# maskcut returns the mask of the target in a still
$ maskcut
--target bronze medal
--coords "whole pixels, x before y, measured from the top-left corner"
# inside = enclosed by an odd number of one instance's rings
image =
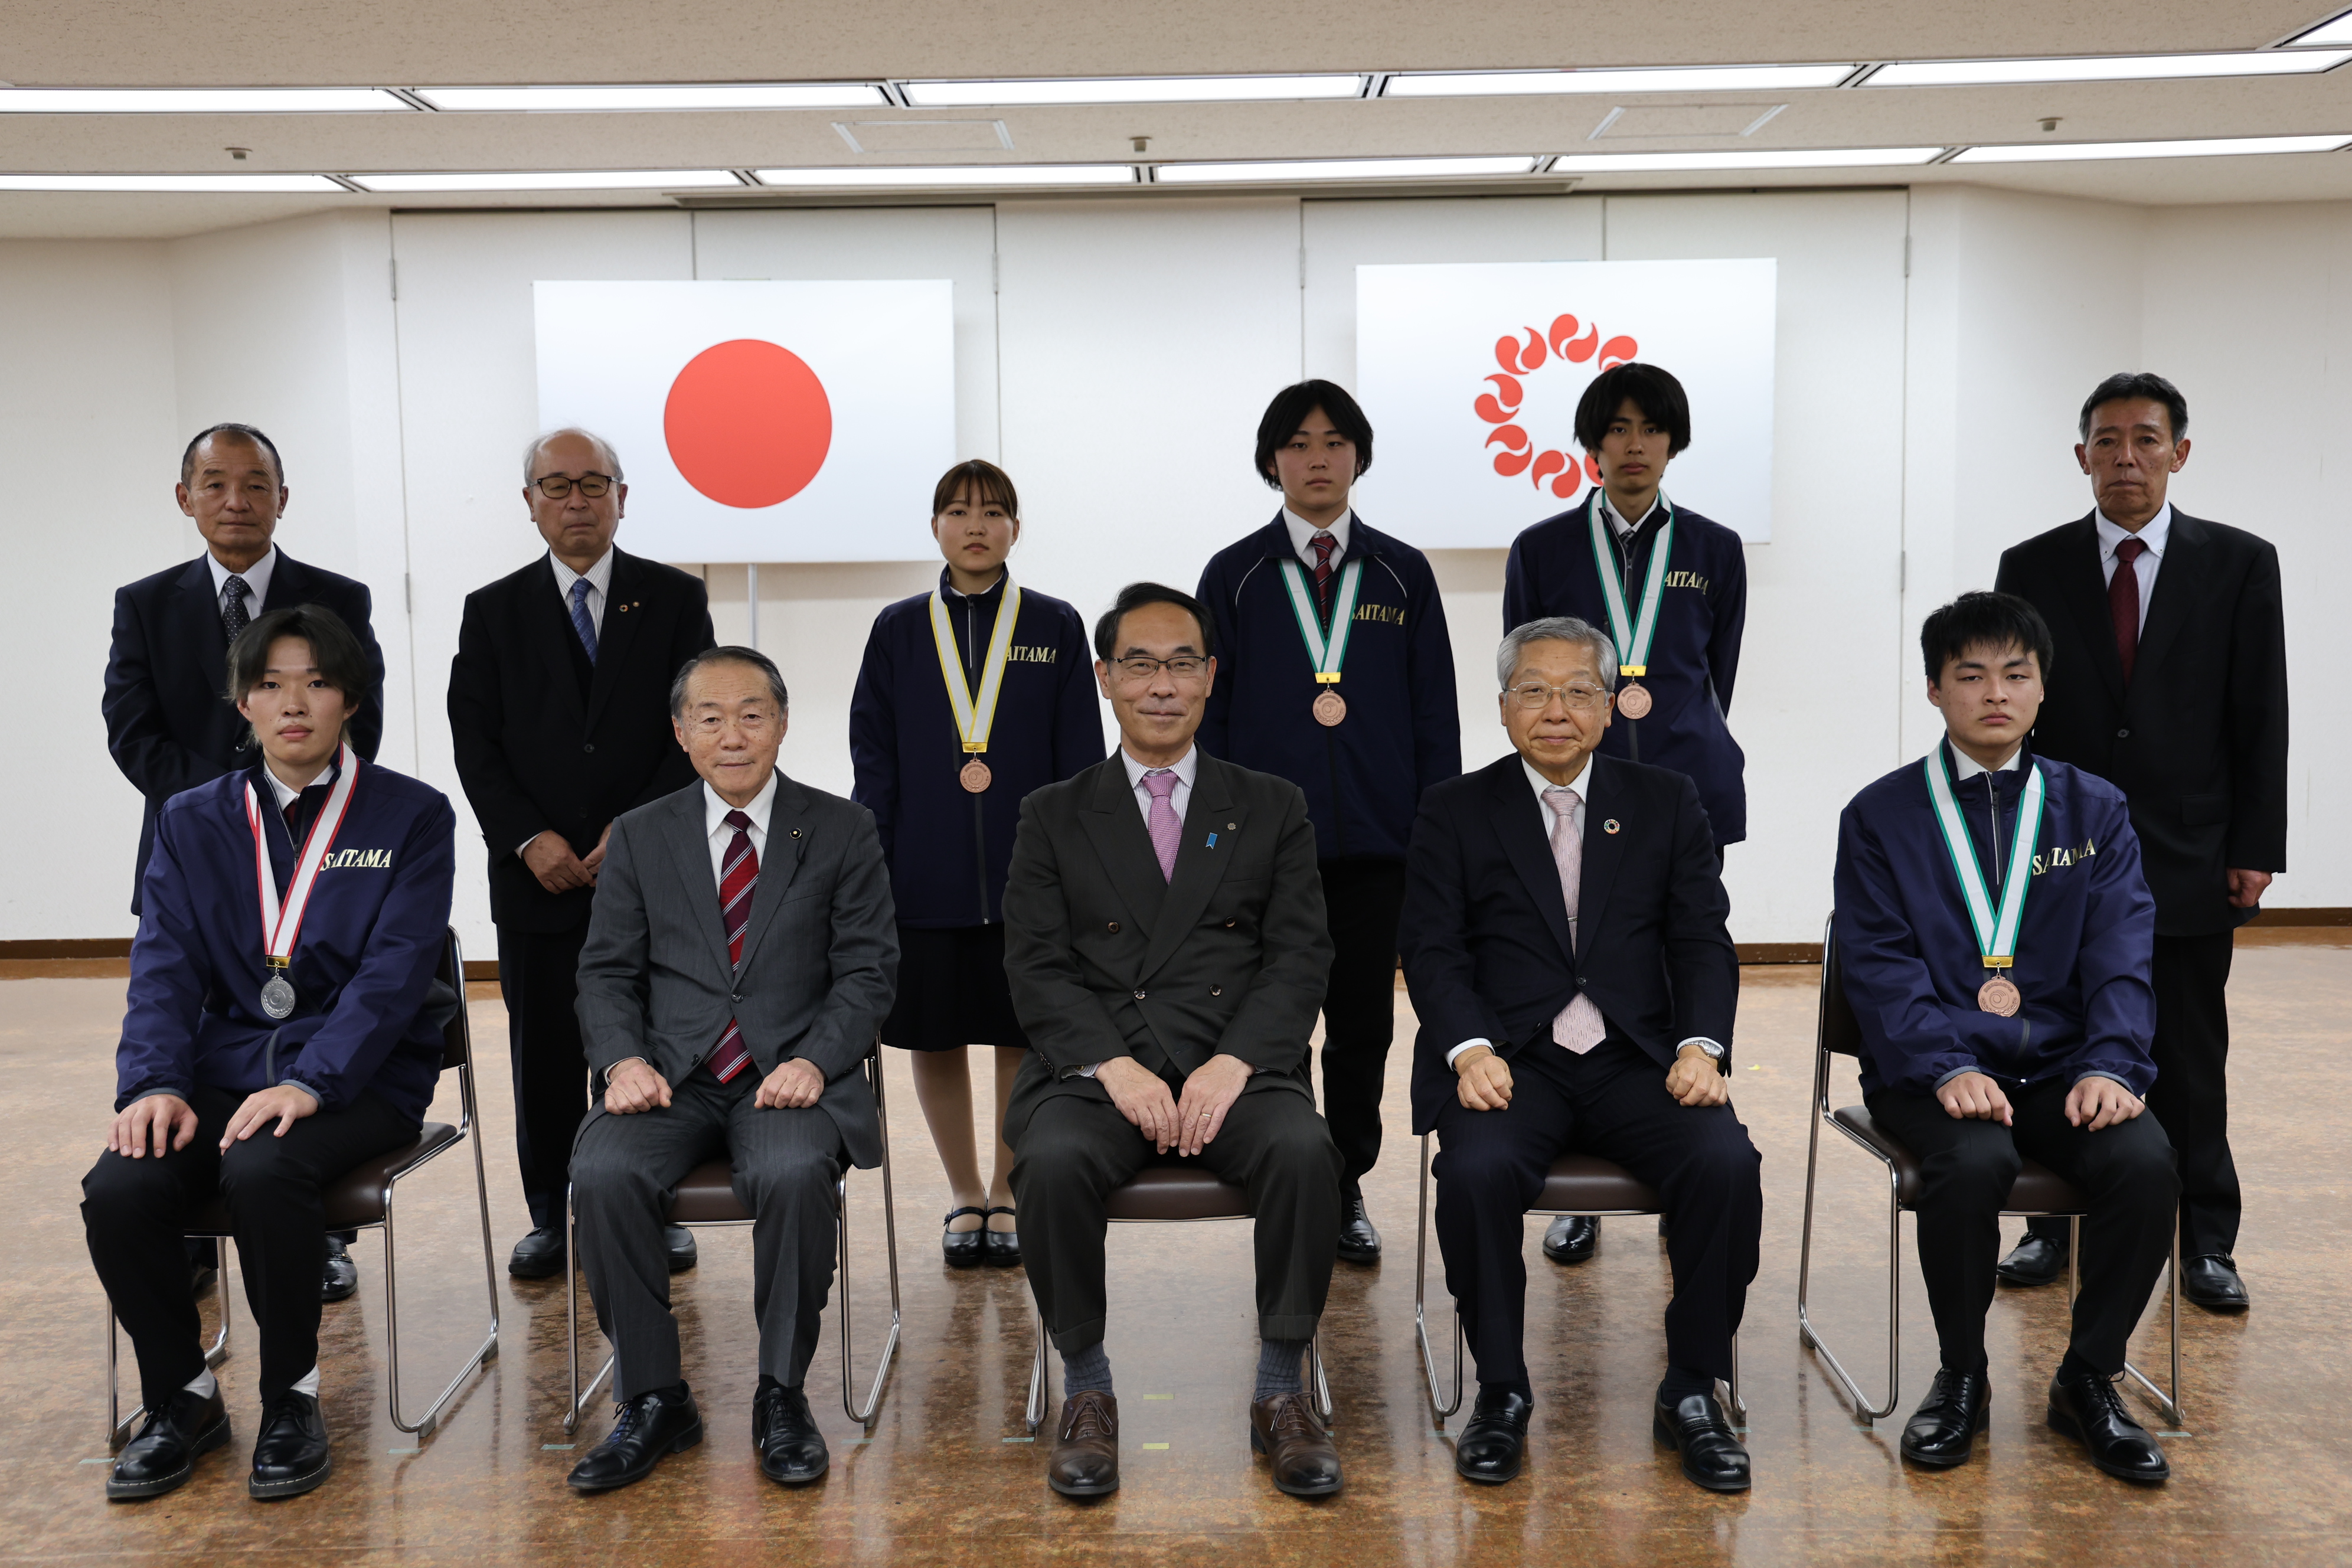
[[[2021,994],[2017,986],[2004,975],[1996,973],[1988,978],[1979,989],[1978,1004],[1980,1011],[2004,1017],[2015,1016],[2021,1005]]]
[[[974,795],[982,794],[990,788],[992,779],[991,770],[978,756],[969,759],[958,774],[959,783],[965,791]]]
[[[1347,713],[1346,703],[1337,691],[1327,689],[1317,696],[1312,705],[1313,715],[1318,722],[1327,727],[1336,727],[1343,721]]]
[[[1619,689],[1616,702],[1617,712],[1629,720],[1639,720],[1647,716],[1654,704],[1652,694],[1639,682],[1629,682]]]

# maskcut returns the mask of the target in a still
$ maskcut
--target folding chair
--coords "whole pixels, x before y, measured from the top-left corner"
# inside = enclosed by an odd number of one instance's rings
[[[476,1369],[495,1359],[499,1349],[499,1298],[491,1245],[483,1162],[459,940],[454,930],[447,932],[436,976],[456,994],[457,1010],[444,1028],[443,1070],[458,1074],[460,1121],[455,1126],[426,1121],[411,1144],[364,1162],[324,1189],[325,1226],[328,1231],[382,1228],[392,1421],[400,1431],[423,1438],[436,1428],[442,1410]],[[413,1422],[403,1415],[394,1194],[398,1182],[462,1142],[471,1144],[474,1155],[486,1291],[489,1310],[488,1333],[428,1408]],[[185,1232],[190,1238],[209,1237],[224,1244],[216,1287],[222,1324],[206,1355],[207,1367],[217,1367],[228,1358],[233,1305],[226,1265],[234,1230],[226,1203],[216,1197],[197,1213]],[[134,1434],[144,1406],[124,1417],[120,1415],[119,1343],[111,1301],[107,1310],[107,1366],[110,1447],[117,1450]]]
[[[854,1404],[853,1313],[849,1274],[851,1230],[846,1193],[847,1167],[835,1184],[838,1253],[836,1292],[840,1306],[843,1407],[852,1420],[869,1427],[877,1415],[885,1384],[901,1336],[902,1317],[884,1070],[878,1049],[871,1047],[862,1067],[875,1100],[881,1139],[887,1254],[891,1310],[888,1332],[863,1407]],[[733,1193],[731,1162],[722,1157],[696,1166],[675,1190],[665,1223],[694,1228],[749,1226],[755,1218]],[[585,1408],[616,1366],[616,1352],[608,1357],[584,1391],[579,1383],[579,1286],[576,1220],[571,1188],[567,1185],[566,1263],[567,1350],[571,1392],[563,1424],[566,1434],[575,1431]]]
[[[1893,1414],[1900,1398],[1901,1213],[1916,1207],[1921,1181],[1920,1161],[1860,1105],[1832,1110],[1829,1097],[1832,1056],[1859,1057],[1864,1047],[1858,1023],[1844,990],[1832,921],[1825,927],[1813,1091],[1814,1112],[1809,1150],[1798,1295],[1798,1317],[1801,1342],[1814,1352],[1866,1424]],[[1888,1179],[1888,1337],[1886,1400],[1874,1406],[1854,1378],[1825,1344],[1810,1314],[1810,1267],[1821,1131],[1826,1124],[1884,1163]],[[2030,1157],[2023,1164],[2000,1213],[2005,1217],[2066,1216],[2070,1234],[2068,1302],[2079,1290],[2080,1227],[2088,1200],[2073,1184]],[[2179,1237],[2177,1215],[2168,1289],[2170,1326],[2170,1393],[2161,1388],[2127,1361],[2125,1370],[2176,1428],[2185,1421],[2180,1408]]]

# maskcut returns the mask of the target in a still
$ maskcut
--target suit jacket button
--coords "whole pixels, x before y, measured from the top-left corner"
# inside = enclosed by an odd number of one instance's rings
[[[595,751],[593,743],[583,743],[583,752],[592,753]]]
[[[1147,993],[1144,990],[1139,989],[1132,993],[1134,999],[1140,1000],[1146,999]]]
[[[1108,921],[1107,931],[1113,935],[1120,931],[1120,923],[1115,921]]]
[[[2117,731],[2117,738],[2122,739],[2128,738],[2130,731],[2127,728],[2124,728]]]
[[[1585,976],[1580,975],[1576,977],[1577,983],[1580,990],[1590,984]]]
[[[1230,919],[1224,922],[1225,929],[1232,929],[1235,927],[1237,923],[1236,920]]]
[[[740,994],[730,994],[730,1003],[739,1005],[742,1003],[744,997]]]
[[[1222,995],[1222,987],[1219,985],[1211,985],[1210,992],[1213,997]]]

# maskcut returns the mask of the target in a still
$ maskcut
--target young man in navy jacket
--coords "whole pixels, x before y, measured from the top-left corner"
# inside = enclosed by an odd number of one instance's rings
[[[1210,754],[1297,783],[1308,801],[1335,955],[1323,1005],[1323,1112],[1344,1161],[1345,1204],[1338,1256],[1357,1263],[1377,1262],[1381,1244],[1362,1201],[1360,1180],[1378,1160],[1386,1057],[1392,1040],[1398,926],[1404,893],[1406,848],[1423,790],[1460,773],[1460,731],[1449,635],[1434,576],[1421,551],[1369,527],[1349,507],[1349,489],[1372,461],[1372,427],[1350,394],[1327,380],[1287,386],[1270,404],[1256,435],[1256,470],[1285,500],[1276,519],[1210,560],[1197,591],[1212,616],[1221,670],[1198,736]]]
[[[2050,630],[2031,604],[2009,595],[1972,592],[1929,616],[1921,634],[1930,699],[1943,712],[1948,734],[1927,758],[1889,773],[1859,794],[1843,814],[1835,873],[1835,942],[1864,1044],[1860,1073],[1869,1114],[1919,1158],[1924,1171],[1916,1206],[1920,1262],[1939,1337],[1942,1368],[1900,1442],[1905,1458],[1935,1468],[1964,1463],[1987,1423],[1990,1397],[1983,1321],[1994,1291],[2000,1213],[2025,1155],[2042,1163],[2087,1194],[2081,1292],[2073,1306],[2071,1343],[2048,1390],[2049,1425],[2083,1441],[2098,1468],[2138,1483],[2168,1479],[2163,1450],[2130,1415],[2116,1391],[2130,1334],[2168,1257],[2179,1184],[2166,1131],[2145,1110],[2156,1009],[2150,974],[2157,919],[2125,796],[2104,780],[2027,750],[2053,649]]]

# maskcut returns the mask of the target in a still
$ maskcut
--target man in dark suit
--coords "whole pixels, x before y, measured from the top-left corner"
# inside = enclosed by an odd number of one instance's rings
[[[173,796],[259,762],[251,730],[226,697],[227,646],[250,622],[267,612],[315,603],[332,610],[357,638],[368,664],[368,681],[346,728],[347,740],[362,758],[374,760],[383,732],[383,658],[370,625],[371,594],[362,583],[295,561],[275,546],[273,534],[289,498],[279,453],[264,432],[245,424],[220,424],[198,433],[184,451],[175,500],[206,542],[205,555],[118,589],[102,706],[111,757],[145,798],[131,911],[142,913],[141,886],[154,842],[159,812]],[[321,1289],[324,1301],[342,1300],[355,1293],[359,1276],[346,1247],[354,1232],[331,1236]],[[190,1258],[200,1284],[215,1265],[212,1242],[190,1243]]]
[[[519,1165],[533,1228],[514,1248],[509,1269],[518,1278],[549,1278],[564,1267],[563,1202],[572,1142],[587,1104],[575,975],[614,818],[691,784],[695,773],[668,721],[670,681],[685,660],[715,643],[704,583],[690,574],[617,551],[613,542],[627,492],[617,457],[604,441],[583,430],[562,430],[536,439],[525,452],[523,496],[549,553],[467,597],[447,698],[457,770],[487,844],[501,989],[509,1015]],[[689,1232],[671,1232],[672,1267],[691,1267],[697,1255]]]
[[[1559,1153],[1573,1149],[1618,1162],[1661,1194],[1675,1291],[1665,1313],[1668,1368],[1654,1400],[1654,1434],[1681,1450],[1684,1474],[1709,1490],[1745,1490],[1749,1461],[1715,1398],[1759,1262],[1760,1159],[1728,1102],[1729,1046],[1739,984],[1715,841],[1696,788],[1685,774],[1594,752],[1610,721],[1618,656],[1609,638],[1585,621],[1559,616],[1515,627],[1498,649],[1499,707],[1515,754],[1428,790],[1413,833],[1402,943],[1406,981],[1420,1020],[1412,1091],[1414,1131],[1438,1133],[1436,1225],[1448,1279],[1476,1360],[1480,1386],[1473,1415],[1456,1446],[1456,1468],[1472,1481],[1507,1482],[1520,1468],[1533,1394],[1522,1355],[1524,1302],[1523,1217]]]
[[[2169,479],[2189,457],[2185,399],[2164,377],[2144,373],[2111,375],[2084,403],[2076,458],[2094,486],[2093,512],[2013,547],[2002,555],[1995,586],[2032,602],[2050,626],[2056,652],[2032,742],[2036,754],[2079,767],[2124,791],[2156,904],[2154,1084],[2146,1101],[2170,1136],[2179,1158],[2182,1294],[2211,1310],[2244,1310],[2250,1300],[2233,1258],[2242,1201],[2227,1135],[2227,989],[2235,928],[2251,919],[2285,858],[2288,710],[2280,568],[2274,546],[2256,535],[2178,512],[2166,499]],[[2013,1285],[2048,1284],[2065,1271],[2065,1222],[2038,1220],[2000,1268]]]
[[[1296,1496],[1330,1496],[1342,1485],[1338,1453],[1301,1385],[1301,1359],[1325,1306],[1340,1216],[1341,1158],[1313,1101],[1307,1049],[1332,958],[1307,805],[1297,784],[1208,757],[1193,742],[1215,673],[1210,616],[1192,596],[1155,584],[1130,584],[1096,626],[1097,675],[1120,727],[1118,754],[1025,799],[1003,900],[1007,971],[1015,1009],[1034,1053],[1016,1082],[1005,1121],[1026,1267],[1041,1316],[1064,1360],[1064,1411],[1049,1461],[1048,1482],[1066,1496],[1097,1497],[1118,1488],[1118,1410],[1104,1342],[1106,1195],[1171,1152],[1248,1190],[1254,1217],[1261,1350],[1250,1416],[1252,1447],[1269,1456],[1276,1486]]]

